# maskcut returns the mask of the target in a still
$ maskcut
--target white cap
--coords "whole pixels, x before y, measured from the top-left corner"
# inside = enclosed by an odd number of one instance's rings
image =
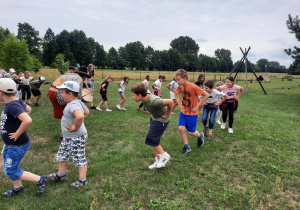
[[[6,93],[15,93],[16,91],[16,84],[12,79],[6,78],[1,78],[0,81],[0,91],[2,91]]]
[[[16,69],[10,68],[9,72],[13,73],[17,72],[14,70]]]
[[[45,77],[41,76],[40,75],[39,80],[44,81],[46,80]]]
[[[62,85],[55,87],[58,89],[67,89],[73,92],[79,92],[79,86],[76,82],[72,81],[66,81],[68,82],[64,82]]]

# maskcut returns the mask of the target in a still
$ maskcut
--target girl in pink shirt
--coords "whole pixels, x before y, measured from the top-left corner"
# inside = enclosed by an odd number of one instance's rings
[[[220,107],[221,109],[222,107],[222,118],[221,129],[225,129],[226,127],[227,114],[229,113],[229,126],[228,131],[229,133],[233,133],[232,124],[233,126],[233,121],[234,111],[236,111],[238,106],[238,98],[240,97],[244,90],[244,88],[240,86],[234,84],[234,79],[232,76],[228,76],[225,81],[225,85],[220,86],[216,88],[216,90],[221,91],[226,94],[227,94],[227,98],[226,101],[224,101]],[[239,91],[238,95],[237,96],[236,92]]]

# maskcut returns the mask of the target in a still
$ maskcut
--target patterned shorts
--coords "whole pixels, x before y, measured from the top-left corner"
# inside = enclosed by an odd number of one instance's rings
[[[69,160],[69,156],[71,156],[73,160],[73,164],[77,167],[79,168],[83,167],[87,165],[87,161],[85,157],[85,144],[88,137],[87,133],[79,137],[69,138],[63,138],[59,149],[57,155],[57,159],[58,161],[62,161],[64,162]]]

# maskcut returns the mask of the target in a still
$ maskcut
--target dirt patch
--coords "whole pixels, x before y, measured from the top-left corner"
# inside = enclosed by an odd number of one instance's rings
[[[39,142],[45,143],[50,141],[50,139],[48,138],[39,138],[35,139],[31,142],[34,143],[41,143]]]

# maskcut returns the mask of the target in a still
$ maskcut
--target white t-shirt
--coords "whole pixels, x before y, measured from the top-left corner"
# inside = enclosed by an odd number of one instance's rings
[[[142,82],[146,87],[147,88],[148,88],[149,82],[147,79],[143,80]]]
[[[125,92],[125,87],[126,85],[124,81],[121,81],[120,84],[120,88],[118,89],[119,93],[121,90],[121,92]]]
[[[155,81],[154,89],[161,89],[162,82],[158,79]]]
[[[20,81],[25,85],[29,85],[30,81],[34,78],[32,77],[28,77],[27,79],[24,77],[20,77]]]
[[[213,93],[209,93],[209,97],[206,101],[207,104],[211,104],[214,103],[221,98],[225,96],[225,93],[220,92],[214,89],[212,92]]]

